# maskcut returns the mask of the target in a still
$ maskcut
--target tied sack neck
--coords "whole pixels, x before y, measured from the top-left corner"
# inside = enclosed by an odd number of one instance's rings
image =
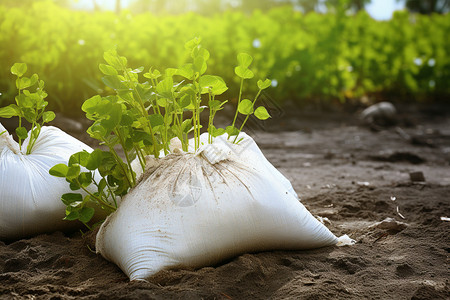
[[[3,148],[7,148],[15,154],[20,154],[21,152],[18,144],[12,137],[2,124],[0,122],[0,154],[5,149]],[[5,133],[1,134],[3,131]]]

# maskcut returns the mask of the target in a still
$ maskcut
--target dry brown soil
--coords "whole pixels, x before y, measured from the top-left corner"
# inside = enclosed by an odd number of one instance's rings
[[[396,125],[375,132],[360,124],[355,114],[337,114],[333,113],[305,114],[289,111],[261,127],[249,129],[266,156],[290,180],[307,208],[315,215],[328,219],[327,226],[337,235],[348,234],[358,242],[352,247],[330,247],[306,251],[282,251],[244,254],[217,265],[194,270],[174,270],[161,272],[146,282],[130,282],[120,269],[88,249],[89,239],[78,233],[65,234],[58,232],[15,241],[0,242],[0,299],[449,299],[449,282],[450,222],[440,219],[450,216],[450,113],[440,109],[425,112],[402,108]],[[421,178],[411,178],[411,172],[422,172],[425,181],[413,181]],[[375,224],[387,218],[392,218],[401,223]],[[78,133],[73,132],[77,137],[90,141]]]

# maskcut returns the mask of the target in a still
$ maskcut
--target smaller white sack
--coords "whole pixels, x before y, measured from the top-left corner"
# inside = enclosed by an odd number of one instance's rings
[[[97,235],[96,248],[105,258],[115,263],[133,280],[143,280],[163,269],[178,267],[201,267],[215,264],[225,259],[247,252],[282,249],[293,250],[314,248],[337,244],[337,239],[328,229],[309,213],[299,201],[288,180],[266,160],[254,141],[248,135],[240,134],[244,139],[237,145],[219,138],[210,145],[205,144],[195,153],[185,153],[178,151],[158,160],[150,160],[140,183],[124,197],[118,210],[109,216],[102,225]],[[207,141],[203,134],[202,140]]]
[[[90,147],[59,129],[51,126],[43,126],[30,155],[25,154],[29,139],[25,140],[20,151],[19,146],[7,132],[0,136],[0,239],[16,239],[41,233],[67,229],[79,225],[75,222],[64,221],[65,213],[65,206],[60,199],[62,194],[71,192],[69,185],[64,178],[58,178],[49,174],[49,169],[55,165],[61,163],[67,164],[70,156],[75,153],[84,150],[89,152],[94,151]],[[5,129],[0,123],[0,133]]]

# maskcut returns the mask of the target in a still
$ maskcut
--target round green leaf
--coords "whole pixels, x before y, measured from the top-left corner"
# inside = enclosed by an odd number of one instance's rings
[[[85,167],[89,158],[90,154],[88,152],[84,151],[80,151],[71,155],[69,159],[68,165],[71,166],[75,164],[80,164],[80,165]]]
[[[262,90],[267,88],[271,86],[271,80],[267,79],[263,80],[265,81],[259,80],[258,80],[257,84],[259,89],[261,89]]]
[[[103,77],[102,76],[102,80],[105,85],[115,90],[128,90],[128,88],[124,83],[121,78],[117,75],[107,75]]]
[[[82,187],[88,187],[92,182],[92,173],[90,172],[82,172],[78,177],[78,179]]]
[[[78,211],[67,211],[66,209],[66,217],[63,219],[66,220],[70,221],[77,220],[79,218],[79,214]]]
[[[241,78],[246,79],[250,79],[254,77],[254,73],[249,69],[246,67],[241,66],[237,66],[236,68],[235,66],[235,74]]]
[[[54,166],[49,170],[49,174],[56,177],[66,177],[68,170],[68,169],[67,165],[63,164],[58,164]]]
[[[249,115],[253,113],[253,105],[252,101],[251,101],[247,99],[243,99],[239,104],[238,109],[239,113],[246,115]]]
[[[248,68],[252,62],[253,60],[253,59],[249,54],[245,53],[239,53],[237,56],[239,66],[243,67],[244,68]]]
[[[261,120],[265,120],[269,118],[270,118],[270,114],[267,111],[265,107],[261,106],[256,109],[254,114],[257,118]]]
[[[43,113],[42,118],[43,122],[46,123],[50,122],[54,120],[56,116],[54,112],[50,111],[48,111]]]
[[[226,84],[222,78],[218,76],[209,75],[205,75],[200,77],[199,84],[202,89],[201,94],[207,93],[211,90],[211,93],[215,95],[219,95],[226,91],[228,88]]]
[[[88,170],[94,170],[98,168],[101,166],[103,158],[103,151],[99,149],[95,149],[92,153],[89,154],[89,157],[85,166]]]
[[[69,167],[68,168],[68,172],[67,170],[66,178],[70,180],[73,179],[77,178],[80,173],[80,165],[73,165]]]
[[[118,74],[117,70],[113,67],[109,65],[103,64],[99,64],[99,68],[102,73],[106,75],[118,75]]]
[[[162,115],[158,114],[151,114],[153,115],[149,115],[148,118],[152,127],[158,126],[160,125],[164,125],[164,119]]]
[[[26,129],[27,128],[21,127],[19,127],[15,129],[17,136],[22,139],[26,139],[28,137],[28,133]]]
[[[239,134],[239,130],[236,127],[232,126],[227,126],[226,129],[226,133],[230,136],[234,136]]]
[[[15,63],[11,68],[11,73],[19,77],[21,77],[27,70],[27,65],[24,63]]]
[[[11,104],[11,105],[1,108],[0,109],[0,117],[3,118],[10,118],[14,116],[18,116],[18,113],[15,107],[19,108],[15,105]]]
[[[62,202],[66,205],[70,205],[70,206],[74,207],[81,203],[83,199],[81,194],[75,193],[65,193],[67,194],[63,194],[61,197]]]

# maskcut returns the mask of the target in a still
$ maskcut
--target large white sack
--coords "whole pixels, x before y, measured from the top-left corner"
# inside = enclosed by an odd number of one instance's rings
[[[283,249],[298,250],[337,244],[337,238],[322,224],[313,217],[299,201],[288,180],[267,161],[253,140],[243,133],[244,140],[238,145],[232,144],[224,139],[216,139],[213,144],[202,146],[196,154],[178,151],[158,160],[150,160],[140,183],[124,197],[118,210],[109,216],[102,225],[97,235],[96,248],[105,258],[115,263],[133,280],[145,279],[163,269],[178,267],[200,267],[214,264],[231,257],[247,252]]]
[[[64,221],[65,213],[65,206],[60,199],[62,194],[71,192],[69,185],[64,178],[58,178],[49,174],[49,169],[55,165],[61,163],[67,164],[69,157],[76,152],[84,150],[91,152],[91,148],[85,144],[55,127],[49,126],[43,126],[30,155],[25,155],[29,139],[25,140],[20,151],[18,143],[7,133],[0,136],[0,239],[15,239],[40,233],[66,229],[80,225],[75,222]],[[0,133],[4,130],[0,123]]]

